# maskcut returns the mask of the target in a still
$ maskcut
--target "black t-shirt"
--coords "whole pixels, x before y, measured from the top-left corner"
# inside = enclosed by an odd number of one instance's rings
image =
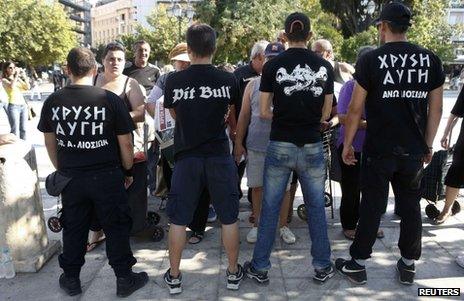
[[[325,95],[333,94],[334,85],[333,68],[329,62],[319,57],[310,50],[301,48],[290,48],[264,65],[260,87],[260,91],[274,93],[273,104],[273,116],[270,140],[294,143],[300,145],[321,141],[320,124]]]
[[[176,115],[176,121],[174,141],[176,159],[187,156],[208,156],[229,154],[228,138],[225,132],[226,125],[225,118],[229,106],[237,101],[238,91],[236,80],[233,74],[219,70],[211,65],[192,65],[188,69],[171,74],[166,80],[164,106],[168,108],[174,108]]]
[[[235,70],[233,74],[234,74],[237,80],[238,84],[239,91],[239,95],[236,102],[235,101],[236,117],[237,121],[238,119],[242,104],[242,100],[245,89],[248,83],[259,75],[252,67],[251,62],[248,64],[240,67]]]
[[[429,92],[443,85],[445,79],[441,61],[435,54],[428,50],[408,42],[392,42],[384,45],[373,51],[367,53],[360,58],[356,65],[355,79],[367,92],[366,106],[367,130],[364,150],[367,154],[377,156],[377,155],[406,154],[419,155],[427,152],[423,134],[426,130],[428,106],[428,96]]]
[[[129,134],[135,128],[127,108],[122,100],[115,94],[97,87],[81,85],[70,85],[50,95],[44,103],[38,127],[41,132],[47,133],[52,132],[56,134],[57,146],[58,169],[62,171],[76,172],[100,170],[106,168],[121,165],[117,135]]]
[[[129,77],[136,79],[139,84],[143,86],[146,90],[147,94],[148,95],[158,79],[160,75],[160,71],[155,65],[149,64],[142,68],[137,67],[133,62],[132,65],[124,69],[123,74]]]

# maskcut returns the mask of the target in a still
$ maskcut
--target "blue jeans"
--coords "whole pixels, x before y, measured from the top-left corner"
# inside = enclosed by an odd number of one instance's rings
[[[8,107],[8,116],[11,129],[11,133],[12,133],[24,140],[26,140],[26,123],[28,116],[28,110],[27,105],[23,105],[9,104]]]
[[[254,250],[252,264],[253,268],[259,271],[270,270],[271,264],[269,260],[274,241],[281,205],[287,184],[292,170],[297,172],[301,186],[307,211],[309,232],[311,240],[311,246],[312,264],[315,269],[322,269],[331,265],[330,257],[331,251],[327,231],[324,196],[325,168],[325,161],[323,153],[322,143],[307,144],[302,147],[298,147],[292,143],[272,141],[268,145],[264,171],[264,191],[257,240]]]

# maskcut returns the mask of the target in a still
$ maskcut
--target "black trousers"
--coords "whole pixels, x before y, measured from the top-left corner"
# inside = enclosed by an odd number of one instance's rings
[[[360,185],[361,157],[361,152],[355,152],[355,156],[358,161],[355,165],[346,165],[341,158],[341,156],[343,149],[343,143],[338,149],[339,159],[340,157],[341,176],[341,180],[340,184],[342,193],[340,209],[340,217],[342,228],[345,230],[352,230],[356,229],[359,217],[359,207],[361,194]]]
[[[194,213],[193,220],[188,226],[192,231],[202,233],[204,232],[206,227],[209,209],[210,199],[209,193],[207,189],[204,189],[200,196],[199,202],[196,209]],[[165,157],[161,154],[161,165],[163,169],[163,175],[165,179],[166,185],[170,192],[171,186],[172,170],[168,162]]]
[[[379,158],[363,156],[363,161],[361,167],[361,182],[362,198],[360,206],[360,216],[354,241],[350,248],[350,254],[355,259],[365,259],[369,258],[372,252],[372,247],[376,240],[376,236],[379,226],[382,213],[388,198],[389,183],[390,181],[394,189],[398,208],[401,213],[400,234],[398,245],[402,256],[407,259],[419,259],[421,252],[422,224],[420,202],[421,197],[419,171],[423,168],[422,158],[419,156],[392,156]]]
[[[127,195],[124,185],[124,178],[121,169],[117,167],[108,170],[96,172],[86,172],[85,174],[75,175],[66,188],[62,191],[62,213],[60,221],[63,227],[63,251],[59,258],[59,264],[67,276],[78,277],[85,260],[86,246],[90,224],[95,212],[99,222],[102,227],[106,237],[106,251],[109,262],[117,277],[127,276],[136,262],[131,250],[129,239],[132,223]]]

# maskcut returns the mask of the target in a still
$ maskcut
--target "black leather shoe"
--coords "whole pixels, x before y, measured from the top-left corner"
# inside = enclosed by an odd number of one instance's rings
[[[146,272],[142,272],[136,273],[132,272],[126,277],[117,277],[117,296],[120,297],[126,297],[130,295],[137,290],[143,287],[148,281],[148,276]]]
[[[76,277],[66,277],[64,273],[60,275],[59,282],[60,288],[61,288],[70,296],[74,296],[82,293],[80,279]]]

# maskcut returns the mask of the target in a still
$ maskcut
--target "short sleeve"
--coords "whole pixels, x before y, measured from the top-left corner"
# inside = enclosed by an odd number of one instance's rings
[[[442,62],[441,61],[439,57],[434,54],[432,55],[433,67],[433,71],[432,81],[430,84],[430,91],[432,91],[437,88],[443,85],[445,81],[445,75]]]
[[[272,65],[268,61],[263,67],[262,73],[260,86],[259,90],[262,92],[273,92],[274,80],[275,82]]]
[[[365,54],[360,57],[356,63],[355,69],[355,73],[353,76],[357,83],[368,92],[370,85],[370,79],[372,75],[372,72],[369,72],[369,60],[370,56],[369,54]]]
[[[346,114],[348,110],[348,107],[350,102],[354,87],[354,82],[355,81],[351,80],[347,82],[346,82],[340,90],[339,99],[337,110],[339,114]]]
[[[51,121],[52,121],[51,110],[51,103],[53,98],[53,94],[46,99],[42,108],[39,122],[37,127],[40,132],[47,133],[54,132],[55,130]]]
[[[147,98],[147,103],[154,103],[162,96],[164,92],[159,86],[155,85],[151,91]]]
[[[114,116],[115,124],[114,122],[114,127],[116,135],[124,135],[132,132],[135,128],[134,124],[131,117],[126,105],[125,105],[123,100],[119,98],[116,94],[112,93],[113,92],[106,91],[107,98],[113,108]]]
[[[232,78],[231,94],[231,98],[229,102],[229,105],[235,105],[237,108],[237,103],[241,103],[239,87],[238,81],[236,77],[234,75]]]
[[[451,112],[453,115],[461,117],[464,117],[464,89],[461,89],[461,90],[454,106]]]
[[[332,66],[331,66],[329,62],[325,67],[327,68],[327,80],[325,86],[325,95],[335,94],[334,93],[334,71]]]

